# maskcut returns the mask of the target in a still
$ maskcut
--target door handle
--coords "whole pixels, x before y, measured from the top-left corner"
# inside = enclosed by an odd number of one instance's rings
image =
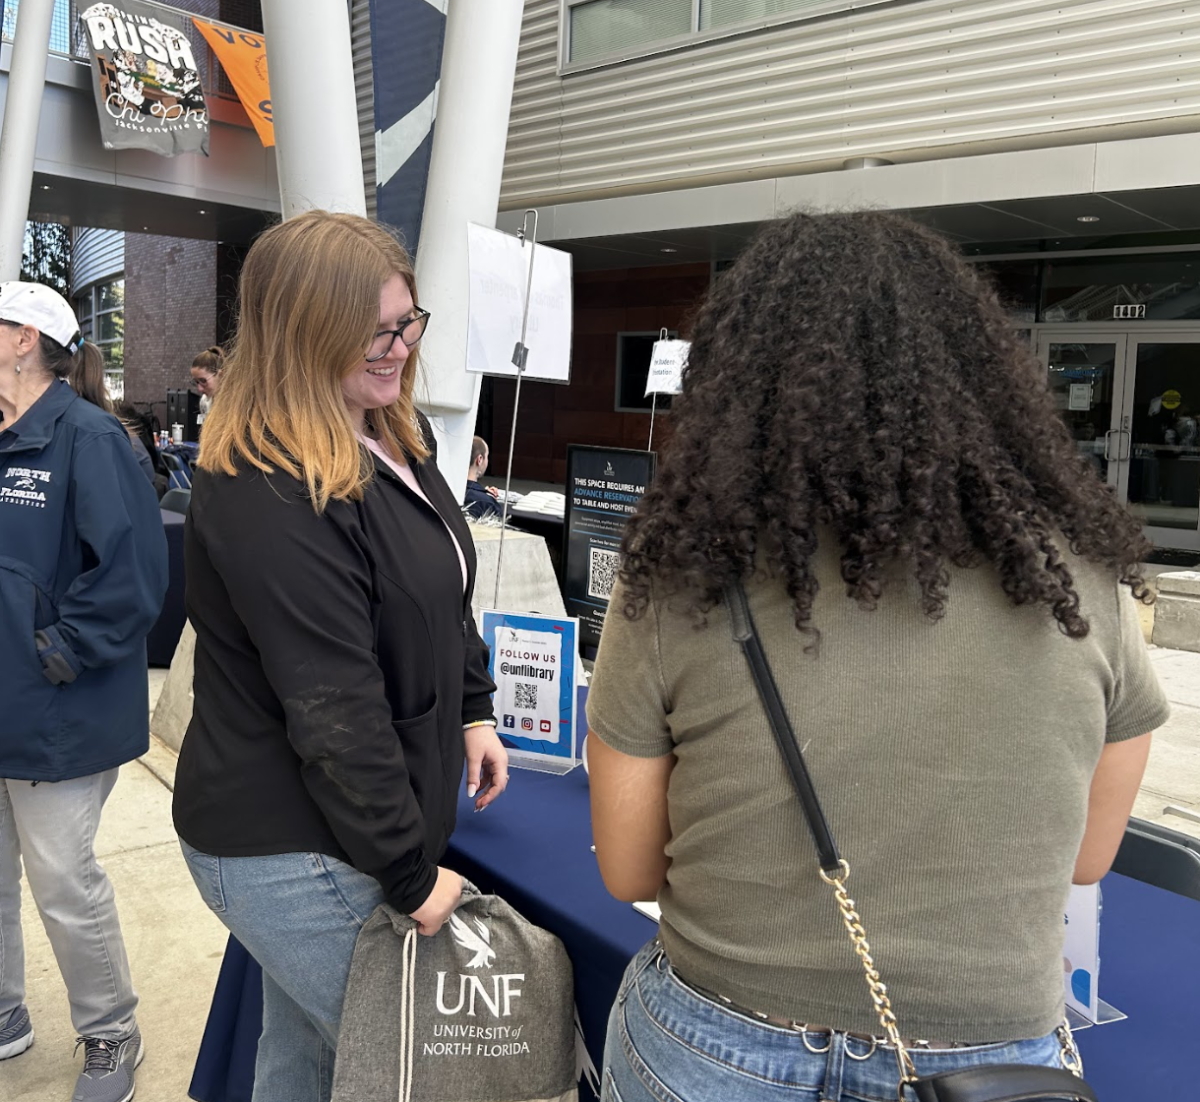
[[[1105,433],[1104,442],[1104,459],[1108,462],[1115,461],[1119,462],[1129,460],[1131,456],[1131,434],[1128,430],[1118,429],[1111,429]],[[1118,444],[1116,457],[1112,455],[1110,448],[1111,439],[1114,435],[1123,438]],[[1123,442],[1126,447],[1121,447]]]

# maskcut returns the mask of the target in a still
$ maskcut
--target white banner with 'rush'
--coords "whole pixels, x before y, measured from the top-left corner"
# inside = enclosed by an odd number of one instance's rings
[[[145,4],[137,0],[121,0],[117,3],[94,3],[79,14],[93,58],[93,83],[103,143],[106,149],[142,148],[170,157],[187,151],[208,154],[209,116],[193,47],[183,23],[183,17],[166,8]]]
[[[667,394],[674,395],[682,392],[682,377],[691,343],[683,340],[660,340],[654,343],[644,396],[655,394]]]

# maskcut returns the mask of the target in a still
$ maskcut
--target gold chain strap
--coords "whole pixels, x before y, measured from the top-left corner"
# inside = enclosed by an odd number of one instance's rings
[[[897,1098],[899,1102],[905,1102],[904,1087],[917,1081],[918,1077],[913,1061],[899,1033],[897,1020],[878,970],[875,965],[860,917],[853,899],[849,896],[846,886],[850,871],[848,863],[842,858],[836,876],[819,869],[821,878],[833,888],[840,913],[856,954],[861,961],[874,1006],[888,1043],[894,1048],[900,1075]],[[1061,1047],[1063,1066],[1077,1077],[1083,1078],[1082,1060],[1066,1018],[1055,1031]]]
[[[846,886],[850,870],[847,861],[840,860],[838,873],[832,876],[821,869],[820,874],[825,882],[833,887],[840,913],[856,953],[862,964],[875,1009],[887,1040],[895,1051],[900,1078],[897,1095],[899,1102],[904,1102],[904,1085],[916,1082],[918,1077],[911,1057],[899,1034],[898,1024],[883,982],[873,960],[862,922],[853,899],[848,894]]]

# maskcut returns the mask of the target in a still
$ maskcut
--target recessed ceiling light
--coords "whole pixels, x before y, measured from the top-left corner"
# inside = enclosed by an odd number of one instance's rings
[[[673,254],[678,252],[678,249],[674,247],[662,247],[659,252],[666,254]]]
[[[207,209],[199,209],[197,213],[203,215],[207,213]]]
[[[1100,217],[1093,215],[1077,216],[1077,221],[1083,223],[1096,223],[1100,221]]]
[[[52,190],[52,186],[43,184],[44,185],[40,185],[40,190],[45,191]]]

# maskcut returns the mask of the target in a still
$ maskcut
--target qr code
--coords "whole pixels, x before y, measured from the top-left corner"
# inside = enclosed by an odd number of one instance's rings
[[[587,590],[589,596],[606,599],[610,598],[620,566],[620,552],[593,548],[590,553]]]
[[[515,685],[515,698],[514,705],[516,710],[536,710],[538,706],[538,683],[517,681]]]

